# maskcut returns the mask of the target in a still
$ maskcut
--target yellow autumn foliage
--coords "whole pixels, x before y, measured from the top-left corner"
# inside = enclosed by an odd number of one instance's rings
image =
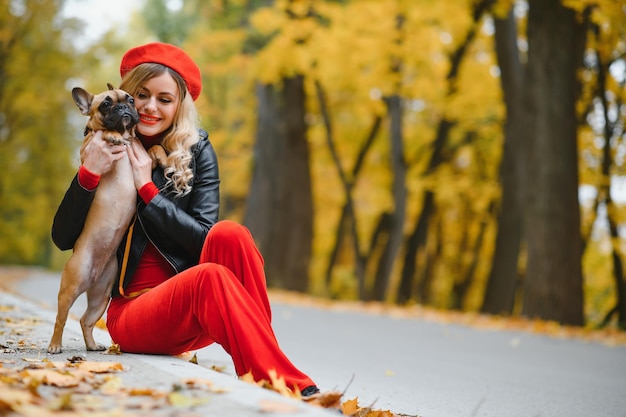
[[[305,81],[308,135],[315,212],[311,288],[316,294],[355,299],[354,254],[349,240],[342,245],[329,285],[324,279],[346,195],[328,145],[326,128],[316,87],[323,88],[340,167],[353,184],[352,194],[359,247],[368,248],[381,215],[394,211],[388,98],[401,96],[406,198],[405,236],[413,230],[421,212],[424,192],[435,192],[435,220],[428,236],[436,236],[441,247],[432,271],[434,301],[443,307],[449,305],[453,289],[475,255],[480,258],[464,305],[479,306],[494,247],[498,201],[500,197],[499,171],[504,139],[502,129],[506,117],[494,40],[494,18],[504,18],[513,9],[518,23],[518,44],[522,61],[525,57],[526,4],[509,0],[497,0],[477,23],[471,17],[477,2],[470,0],[352,0],[343,2],[318,0],[279,0],[251,12],[245,0],[189,2],[197,7],[197,19],[183,45],[197,60],[203,76],[203,95],[197,102],[203,122],[219,155],[224,217],[242,220],[252,172],[257,119],[255,88],[262,83],[280,86],[283,79],[301,74]],[[81,26],[68,21],[62,30],[51,24],[56,2],[45,1],[28,4],[32,9],[32,27],[5,7],[0,14],[0,45],[8,45],[18,28],[26,33],[0,66],[0,73],[9,81],[0,102],[0,114],[7,115],[0,128],[0,163],[10,174],[0,179],[0,229],[0,254],[4,262],[52,264],[55,255],[49,236],[51,217],[78,163],[76,152],[81,134],[64,116],[74,112],[66,87],[83,81],[101,85],[117,76],[116,59],[126,45],[113,37],[85,57],[65,46],[65,36]],[[600,171],[603,152],[605,118],[597,98],[599,76],[596,60],[606,67],[607,114],[615,118],[626,98],[621,67],[626,49],[626,14],[619,0],[563,0],[582,17],[588,7],[595,32],[588,31],[586,65],[580,72],[582,92],[577,104],[580,184],[584,191],[611,185],[617,199],[609,210],[620,226],[626,221],[624,194],[616,185],[626,169],[618,130],[609,151],[613,163],[608,177]],[[588,315],[596,318],[615,300],[611,281],[610,248],[623,249],[623,238],[611,241],[597,219],[593,203],[583,202],[581,214],[583,234],[590,236],[584,259]],[[383,120],[358,174],[352,173],[357,157],[377,117]],[[442,121],[450,122],[441,162],[434,169],[429,166]],[[476,35],[467,46],[455,77],[451,81],[452,59],[473,29]],[[396,288],[402,259],[398,259],[390,285]],[[482,247],[474,248],[482,229],[484,233]],[[105,73],[97,64],[114,68]],[[426,252],[436,254],[433,242]]]

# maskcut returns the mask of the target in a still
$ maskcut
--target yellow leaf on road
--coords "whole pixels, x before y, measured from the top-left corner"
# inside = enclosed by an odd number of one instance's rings
[[[178,391],[173,391],[168,396],[168,401],[170,405],[181,408],[190,408],[205,404],[209,401],[209,397],[193,397],[182,393]]]
[[[96,373],[105,373],[119,371],[123,371],[123,365],[119,363],[113,362],[102,362],[86,361],[70,365],[71,367],[75,367],[89,372]]]
[[[120,393],[122,389],[123,384],[121,378],[116,376],[110,376],[100,387],[100,391],[106,395],[112,395]]]
[[[26,379],[37,381],[47,385],[66,388],[78,386],[81,380],[72,374],[65,374],[53,369],[28,369],[22,372],[22,376]]]

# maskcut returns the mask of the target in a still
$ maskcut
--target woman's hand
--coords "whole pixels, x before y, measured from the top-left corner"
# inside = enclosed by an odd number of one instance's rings
[[[104,140],[102,136],[103,131],[95,131],[93,134],[94,136],[81,153],[82,165],[89,171],[98,175],[102,175],[110,171],[113,164],[127,155],[126,148],[123,144],[118,145],[112,144]]]
[[[130,145],[128,148],[128,155],[131,163],[135,186],[138,191],[146,184],[152,181],[152,160],[139,139],[133,138]]]

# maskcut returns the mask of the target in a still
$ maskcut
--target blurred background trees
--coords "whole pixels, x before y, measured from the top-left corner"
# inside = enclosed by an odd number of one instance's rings
[[[50,17],[58,15],[59,3],[55,1],[1,1],[0,11],[0,166],[2,170],[0,177],[0,258],[3,263],[50,264],[54,252],[50,238],[51,217],[66,186],[64,182],[72,173],[70,162],[75,153],[74,144],[67,139],[76,136],[68,124],[68,111],[72,106],[66,96],[66,83],[81,70],[69,39],[79,31],[73,23]]]
[[[81,51],[71,41],[81,37],[81,23],[61,16],[62,1],[2,1],[0,44],[0,156],[6,174],[0,177],[0,262],[61,267],[64,257],[49,242],[49,228],[55,208],[76,169],[82,119],[77,117],[68,92],[76,81],[92,88],[118,81],[117,62],[127,47],[154,40],[174,43],[186,49],[202,68],[204,89],[197,106],[218,153],[223,184],[221,216],[243,222],[250,228],[265,258],[269,285],[331,298],[369,300],[531,317],[578,325],[626,325],[626,287],[624,279],[624,139],[626,64],[626,2],[610,0],[455,0],[444,2],[425,0],[231,0],[189,1],[145,0],[125,32],[116,28]]]

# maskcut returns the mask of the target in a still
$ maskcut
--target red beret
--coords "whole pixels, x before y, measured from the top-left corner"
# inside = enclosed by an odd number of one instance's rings
[[[190,93],[194,101],[198,98],[202,88],[202,83],[200,71],[198,67],[195,63],[182,49],[170,44],[155,42],[133,48],[127,51],[123,57],[120,66],[120,73],[122,77],[129,71],[141,64],[146,63],[156,63],[164,65],[174,70],[183,78]]]

